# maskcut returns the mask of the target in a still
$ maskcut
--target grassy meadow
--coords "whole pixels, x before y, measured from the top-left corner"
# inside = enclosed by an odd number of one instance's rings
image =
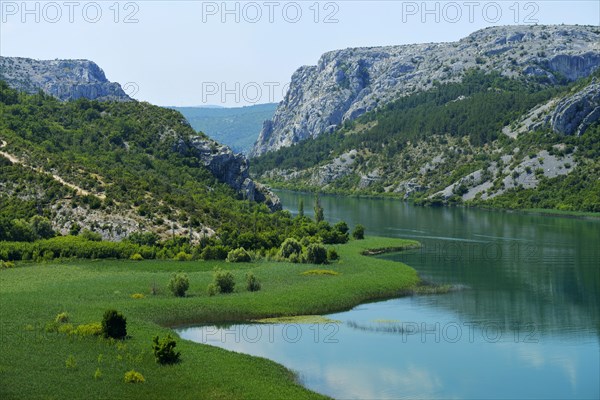
[[[417,242],[388,238],[370,238],[334,246],[341,257],[339,261],[325,266],[264,261],[250,263],[154,261],[74,261],[44,264],[18,263],[16,268],[0,270],[0,398],[113,399],[119,398],[186,399],[314,398],[322,397],[298,385],[292,372],[271,361],[177,339],[177,350],[181,351],[181,362],[171,366],[161,366],[155,362],[151,346],[152,336],[173,333],[170,327],[198,323],[237,322],[265,318],[327,313],[347,309],[366,301],[395,296],[418,284],[419,278],[413,269],[403,264],[362,255],[367,250],[378,249],[397,250],[417,246]],[[123,341],[112,341],[98,337],[46,331],[45,326],[63,312],[67,312],[72,326],[100,321],[105,309],[115,308],[127,316],[127,331],[130,338]],[[211,296],[206,292],[216,266],[231,271],[236,277],[235,293]],[[166,288],[172,273],[183,271],[189,276],[190,287],[185,298],[176,298]],[[259,280],[263,288],[257,292],[245,291],[245,274],[251,271]],[[144,376],[145,383],[124,383],[124,373],[133,369]],[[325,268],[338,273],[302,273]]]

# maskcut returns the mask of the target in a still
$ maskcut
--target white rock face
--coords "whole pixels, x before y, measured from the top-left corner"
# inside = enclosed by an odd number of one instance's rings
[[[61,100],[74,100],[80,98],[103,101],[133,101],[130,97],[124,92],[119,83],[108,81],[102,69],[92,61],[84,60],[39,60],[16,57],[0,57],[0,79],[6,81],[9,86],[15,89],[29,93],[34,94],[40,90]]]
[[[505,26],[480,30],[457,42],[364,48],[352,48],[324,53],[316,66],[303,66],[292,75],[290,87],[284,99],[279,105],[273,119],[265,122],[251,155],[257,156],[333,130],[345,121],[352,120],[367,112],[405,95],[430,88],[436,83],[459,81],[468,69],[478,67],[488,70],[495,70],[506,76],[521,76],[536,77],[552,84],[562,79],[573,80],[589,75],[600,66],[600,31],[597,27],[585,26]]]

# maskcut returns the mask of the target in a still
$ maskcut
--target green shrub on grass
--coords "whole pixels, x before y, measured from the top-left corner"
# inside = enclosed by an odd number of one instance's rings
[[[180,358],[180,352],[176,352],[174,349],[176,346],[176,342],[169,334],[165,338],[161,339],[157,335],[153,339],[153,352],[157,363],[162,365],[173,364],[179,362]]]
[[[173,274],[168,285],[169,290],[173,293],[174,296],[179,297],[185,297],[186,292],[189,288],[189,279],[186,273],[178,273],[177,274]]]
[[[122,314],[115,310],[108,310],[104,313],[101,325],[103,337],[107,338],[122,339],[127,336],[126,327],[126,318]]]
[[[78,325],[73,331],[73,333],[79,336],[99,336],[103,333],[102,324],[97,322],[85,324]]]
[[[74,356],[73,355],[69,355],[65,362],[65,365],[67,369],[75,369],[77,366],[77,362]]]
[[[7,269],[14,268],[15,266],[15,264],[13,262],[9,261],[4,261],[0,260],[0,270],[3,269]]]
[[[235,263],[240,262],[251,262],[251,257],[249,253],[242,247],[230,251],[227,256],[226,261]]]
[[[144,383],[145,379],[142,374],[134,370],[132,370],[125,373],[124,378],[125,383]]]
[[[363,240],[364,238],[365,229],[363,225],[359,224],[357,224],[354,229],[352,233],[353,238],[357,240]]]
[[[176,255],[174,259],[177,261],[191,261],[193,256],[182,251]]]
[[[201,251],[200,257],[204,260],[225,260],[228,254],[229,248],[221,245],[208,245]]]
[[[74,329],[73,325],[69,323],[63,323],[65,324],[60,324],[57,329],[58,333],[65,334],[69,335],[73,333]]]
[[[314,243],[309,245],[306,249],[306,259],[308,263],[317,264],[323,264],[327,262],[327,250],[322,244]]]
[[[214,278],[213,283],[217,288],[219,293],[231,293],[234,291],[235,283],[235,279],[233,275],[230,271],[224,271],[220,269],[215,269],[213,276]]]
[[[251,292],[259,291],[261,289],[261,285],[260,283],[254,274],[250,272],[246,276],[246,289]]]
[[[69,314],[66,312],[61,312],[56,316],[55,321],[57,323],[65,323],[69,321]]]
[[[220,293],[219,289],[216,284],[212,283],[210,283],[207,288],[207,292],[210,297],[211,295],[211,297],[216,295]]]
[[[143,261],[144,259],[142,255],[138,253],[133,253],[135,254],[131,255],[130,260],[137,261]]]
[[[293,254],[300,255],[302,251],[302,246],[296,239],[292,238],[288,238],[281,244],[279,254],[282,258],[289,259]]]
[[[330,261],[335,261],[339,259],[339,255],[335,249],[333,248],[331,248],[327,250],[327,259]]]

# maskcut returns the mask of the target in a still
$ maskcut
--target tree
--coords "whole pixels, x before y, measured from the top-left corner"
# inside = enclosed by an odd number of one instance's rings
[[[301,199],[299,200],[298,209],[298,215],[299,217],[303,217],[304,215],[304,204],[303,199]]]
[[[324,211],[322,207],[321,208],[320,200],[318,192],[315,196],[315,204],[314,208],[315,216],[315,222],[319,223],[320,222],[324,220]]]
[[[113,309],[114,310],[107,310],[104,314],[101,325],[102,325],[102,332],[104,337],[107,338],[122,339],[126,337],[126,318],[122,314],[117,311]]]

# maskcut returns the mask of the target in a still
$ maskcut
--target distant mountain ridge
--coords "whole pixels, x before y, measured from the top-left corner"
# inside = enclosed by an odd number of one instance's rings
[[[271,120],[266,121],[251,154],[257,156],[334,130],[347,121],[352,121],[369,111],[379,108],[401,97],[433,88],[436,84],[460,81],[467,71],[474,68],[480,68],[486,71],[496,71],[507,77],[521,77],[551,84],[575,80],[588,76],[600,66],[600,28],[591,26],[507,26],[487,28],[476,32],[457,42],[447,43],[432,43],[382,47],[352,48],[327,52],[321,58],[316,66],[302,66],[293,74],[288,92]]]
[[[195,130],[203,132],[213,139],[230,147],[236,152],[248,154],[251,150],[258,137],[264,121],[272,118],[277,107],[277,103],[267,103],[241,107],[227,108],[218,106],[178,107],[169,107],[182,113]]]
[[[94,62],[87,60],[38,60],[29,58],[0,56],[0,80],[4,81],[12,88],[27,93],[34,94],[41,90],[45,93],[57,98],[62,101],[84,98],[102,101],[132,101],[133,99],[126,94],[119,83],[111,82],[107,79],[103,70]]]

